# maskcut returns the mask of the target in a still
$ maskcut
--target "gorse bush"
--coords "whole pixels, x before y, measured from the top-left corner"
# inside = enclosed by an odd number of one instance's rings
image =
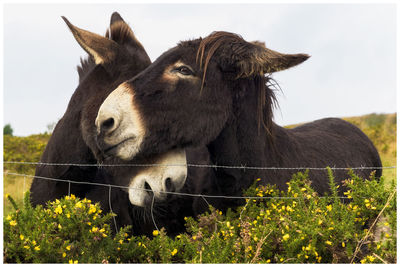
[[[33,209],[29,203],[29,193],[25,198],[25,204],[21,209],[13,203],[15,211],[4,219],[4,262],[69,263],[172,263],[176,262],[193,263],[337,263],[362,262],[360,263],[396,262],[396,198],[394,182],[390,188],[384,186],[382,180],[373,179],[365,181],[350,172],[349,177],[342,185],[335,185],[331,171],[327,169],[332,193],[320,197],[311,187],[306,172],[296,174],[288,184],[288,190],[281,191],[270,185],[262,186],[256,183],[247,190],[244,195],[249,197],[244,205],[234,210],[228,210],[225,214],[211,207],[208,212],[196,218],[185,218],[187,231],[175,237],[169,237],[163,229],[153,231],[153,237],[137,236],[128,236],[129,227],[122,228],[114,236],[109,229],[113,214],[104,215],[99,206],[86,199],[80,200],[72,195],[49,203],[46,208],[39,206]],[[337,198],[337,188],[346,185],[345,199]],[[8,197],[9,201],[13,202],[12,198]]]

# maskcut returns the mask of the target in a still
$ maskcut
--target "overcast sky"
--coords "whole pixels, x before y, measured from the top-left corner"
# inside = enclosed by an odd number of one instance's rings
[[[46,126],[62,117],[71,96],[79,83],[76,68],[80,57],[87,56],[76,42],[60,16],[64,15],[76,26],[104,35],[113,11],[118,11],[131,26],[152,60],[181,40],[203,37],[216,30],[224,30],[240,34],[248,41],[258,40],[266,42],[267,47],[285,53],[308,53],[313,57],[297,67],[274,75],[284,92],[278,94],[279,110],[275,110],[275,120],[278,124],[283,125],[309,121],[325,117],[339,117],[361,115],[371,113],[396,113],[396,6],[392,4],[211,4],[204,5],[196,4],[70,4],[25,4],[11,5],[4,5],[4,80],[3,121],[12,125],[15,135],[29,135],[46,131]]]

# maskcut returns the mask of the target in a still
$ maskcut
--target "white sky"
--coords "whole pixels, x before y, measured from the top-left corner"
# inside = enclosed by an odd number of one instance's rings
[[[309,53],[312,57],[300,66],[274,75],[284,92],[278,94],[279,110],[275,111],[275,121],[282,125],[309,121],[325,117],[338,117],[360,115],[371,113],[396,113],[396,4],[203,4],[55,4],[5,4],[4,9],[4,57],[3,61],[4,75],[3,94],[4,124],[11,123],[15,135],[26,135],[44,132],[47,125],[61,118],[66,109],[68,102],[78,83],[76,68],[80,57],[87,56],[76,42],[60,16],[64,15],[76,26],[104,35],[113,11],[118,11],[131,26],[153,60],[180,41],[207,35],[216,30],[223,30],[241,34],[247,41],[264,40],[269,48],[286,53]]]

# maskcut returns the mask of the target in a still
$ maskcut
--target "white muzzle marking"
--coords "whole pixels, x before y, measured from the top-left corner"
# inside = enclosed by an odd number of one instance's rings
[[[133,90],[130,90],[128,83],[123,83],[108,96],[100,107],[95,123],[99,134],[104,130],[103,138],[105,143],[111,146],[119,144],[116,148],[115,155],[124,160],[131,160],[139,151],[145,135],[145,128],[137,108],[135,106]],[[107,130],[102,129],[103,123],[109,119],[113,119],[113,126],[108,128]]]
[[[165,200],[167,193],[166,180],[171,178],[170,182],[173,184],[175,192],[176,191],[180,190],[183,186],[186,180],[187,174],[187,167],[186,154],[185,150],[174,150],[167,153],[153,164],[162,165],[149,167],[140,172],[134,177],[131,180],[129,184],[129,200],[134,205],[143,207],[151,201],[151,194],[146,189],[146,183],[150,186],[156,200]]]

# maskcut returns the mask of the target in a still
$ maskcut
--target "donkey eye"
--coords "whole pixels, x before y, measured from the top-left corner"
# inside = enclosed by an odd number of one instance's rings
[[[188,75],[192,75],[194,74],[192,70],[189,67],[185,66],[180,66],[176,68],[175,67],[175,71],[183,75],[188,76]]]

